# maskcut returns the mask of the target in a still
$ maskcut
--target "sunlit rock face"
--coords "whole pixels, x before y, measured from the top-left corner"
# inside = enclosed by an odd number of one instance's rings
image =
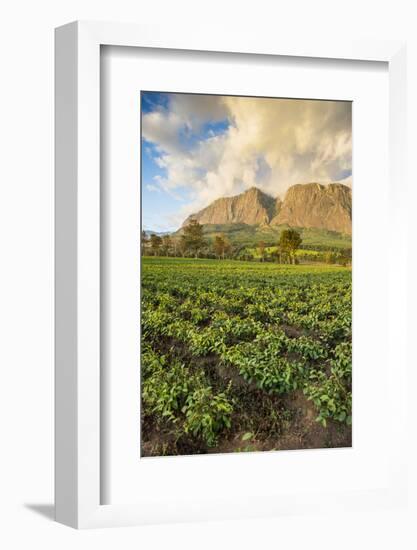
[[[218,224],[245,223],[249,225],[253,225],[268,224],[270,220],[275,213],[275,200],[255,187],[253,187],[238,195],[231,197],[219,198],[202,210],[197,213],[192,215],[182,224],[186,226],[190,219],[195,219],[201,224]]]
[[[271,225],[281,225],[285,224],[296,227],[315,228],[330,230],[348,234],[352,233],[352,193],[350,188],[340,183],[325,185],[314,183],[295,185],[289,188],[279,211],[271,220]]]
[[[182,226],[187,225],[191,219],[195,219],[201,224],[223,224],[244,223],[250,225],[288,225],[292,227],[314,228],[330,230],[351,235],[352,229],[352,193],[350,188],[340,183],[333,183],[326,185],[315,183],[293,185],[289,188],[283,200],[269,196],[254,186],[238,196],[219,198],[202,210],[188,217]]]

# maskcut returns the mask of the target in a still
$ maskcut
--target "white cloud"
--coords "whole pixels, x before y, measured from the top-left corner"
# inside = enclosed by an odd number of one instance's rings
[[[161,189],[157,186],[152,184],[147,184],[146,187],[148,191],[154,192],[161,193]]]
[[[159,179],[158,184],[161,188],[172,193],[179,188],[186,188],[192,200],[181,209],[175,223],[180,224],[187,215],[202,208],[218,197],[236,194],[254,185],[274,196],[283,195],[292,184],[315,181],[325,183],[340,179],[340,174],[351,171],[351,104],[347,102],[253,98],[175,94],[170,99],[169,108],[145,114],[142,119],[143,137],[155,144],[158,152],[157,164],[166,171],[166,177]],[[183,137],[192,133],[197,136],[206,121],[213,122],[228,119],[230,125],[226,131],[218,135],[207,134],[191,144]],[[351,185],[351,176],[344,181]]]
[[[142,118],[142,136],[147,140],[155,144],[160,151],[164,151],[167,153],[174,153],[179,150],[178,133],[182,126],[183,122],[180,117],[173,112],[167,111],[156,111],[145,114]]]
[[[172,94],[170,97],[170,111],[175,113],[186,125],[189,128],[197,131],[205,121],[219,121],[225,119],[229,114],[228,109],[224,101],[225,97],[221,96],[193,94]]]

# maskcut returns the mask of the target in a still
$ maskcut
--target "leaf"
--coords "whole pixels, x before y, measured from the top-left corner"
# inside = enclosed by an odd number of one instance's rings
[[[346,415],[347,416],[345,411],[343,411],[339,414],[338,419],[341,423],[342,422],[346,419]]]
[[[242,437],[242,441],[246,441],[252,438],[253,436],[254,435],[250,432],[246,432]]]

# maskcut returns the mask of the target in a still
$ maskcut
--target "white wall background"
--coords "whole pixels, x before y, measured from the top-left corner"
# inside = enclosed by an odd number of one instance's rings
[[[1,60],[0,113],[0,240],[0,373],[0,547],[8,549],[32,547],[39,548],[139,548],[226,548],[281,547],[286,549],[371,547],[380,549],[416,547],[415,509],[364,515],[317,517],[291,517],[245,522],[143,527],[100,531],[77,532],[52,522],[53,476],[53,28],[75,19],[107,20],[175,25],[185,33],[188,25],[212,25],[214,36],[217,22],[230,27],[230,33],[237,26],[246,28],[248,33],[265,32],[304,36],[311,33],[329,36],[395,38],[408,40],[409,186],[411,248],[417,248],[413,212],[417,200],[414,161],[417,142],[413,126],[417,124],[417,48],[416,17],[412,0],[340,2],[324,0],[251,1],[246,4],[243,0],[176,1],[141,2],[137,0],[15,0],[2,5],[0,21]],[[410,372],[410,457],[415,459],[416,415],[413,391],[415,373]],[[411,284],[410,303],[410,329],[416,293]],[[415,263],[409,263],[410,281],[416,278]],[[416,493],[415,475],[412,470],[413,504]]]

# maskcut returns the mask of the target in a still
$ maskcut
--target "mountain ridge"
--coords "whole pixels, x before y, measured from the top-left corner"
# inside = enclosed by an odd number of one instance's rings
[[[346,185],[339,183],[330,183],[326,185],[312,182],[312,183],[292,185],[287,191],[282,201],[280,197],[275,198],[265,193],[255,186],[235,196],[219,198],[198,212],[191,215],[183,222],[182,227],[188,224],[193,218],[203,225],[214,225],[242,223],[249,225],[269,226],[286,225],[292,227],[324,229],[351,235],[352,204],[351,189]]]

